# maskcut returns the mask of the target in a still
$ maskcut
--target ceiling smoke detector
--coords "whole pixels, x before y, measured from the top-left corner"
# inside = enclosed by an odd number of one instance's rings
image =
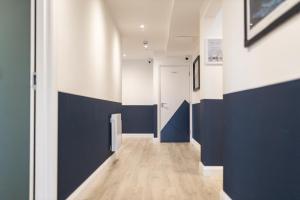
[[[152,58],[148,58],[147,60],[148,64],[152,64],[153,63],[153,59]]]
[[[144,41],[143,44],[143,45],[146,50],[149,46],[149,45],[148,41]]]

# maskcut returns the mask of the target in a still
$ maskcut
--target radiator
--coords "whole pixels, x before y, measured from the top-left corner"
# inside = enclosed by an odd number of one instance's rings
[[[120,149],[122,142],[122,125],[121,114],[113,114],[111,117],[111,151],[114,152],[118,151]]]

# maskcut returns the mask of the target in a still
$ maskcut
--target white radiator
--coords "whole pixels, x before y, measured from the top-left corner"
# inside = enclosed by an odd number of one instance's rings
[[[111,149],[114,153],[115,152],[120,149],[122,142],[122,125],[121,114],[113,114],[111,117],[111,141],[112,141],[111,145]]]

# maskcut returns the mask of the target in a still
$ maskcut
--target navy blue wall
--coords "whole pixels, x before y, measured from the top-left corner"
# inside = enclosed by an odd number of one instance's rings
[[[111,114],[121,112],[121,103],[113,102],[90,98],[64,93],[59,93],[59,105],[58,138],[58,199],[60,200],[65,199],[79,186],[113,153],[110,150],[111,141],[110,137],[111,133],[110,118]]]
[[[189,103],[186,101],[184,101],[177,110],[162,130],[161,133],[161,142],[189,142],[190,140],[189,128],[190,122],[190,112]]]
[[[300,200],[300,80],[290,82],[224,95],[225,107],[225,118],[224,175],[224,191],[232,198],[238,200]]]
[[[157,105],[154,105],[153,108],[153,124],[154,138],[157,138],[158,137],[157,126],[157,119],[158,121],[157,114],[157,109],[158,109]]]
[[[156,129],[156,112],[155,107],[157,110],[157,105],[123,105],[122,108],[122,119],[123,133],[154,133],[155,135]]]
[[[224,129],[223,100],[207,99],[202,99],[200,105],[200,121],[201,143],[201,159],[202,163],[206,166],[223,166],[223,158],[224,136]]]
[[[200,144],[201,144],[200,131],[200,103],[196,103],[198,104],[193,104],[192,107],[192,112],[193,126],[192,133],[193,139],[194,139]]]

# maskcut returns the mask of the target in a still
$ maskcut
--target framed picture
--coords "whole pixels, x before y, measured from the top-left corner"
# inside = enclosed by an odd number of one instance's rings
[[[200,56],[198,56],[193,63],[193,90],[196,91],[200,89]]]
[[[300,9],[300,0],[244,0],[245,18],[245,47],[249,47],[257,41],[276,28],[295,14],[299,13]]]
[[[222,65],[223,63],[223,58],[222,43],[222,39],[216,38],[212,38],[214,39],[206,39],[205,46],[205,63],[208,65]]]

